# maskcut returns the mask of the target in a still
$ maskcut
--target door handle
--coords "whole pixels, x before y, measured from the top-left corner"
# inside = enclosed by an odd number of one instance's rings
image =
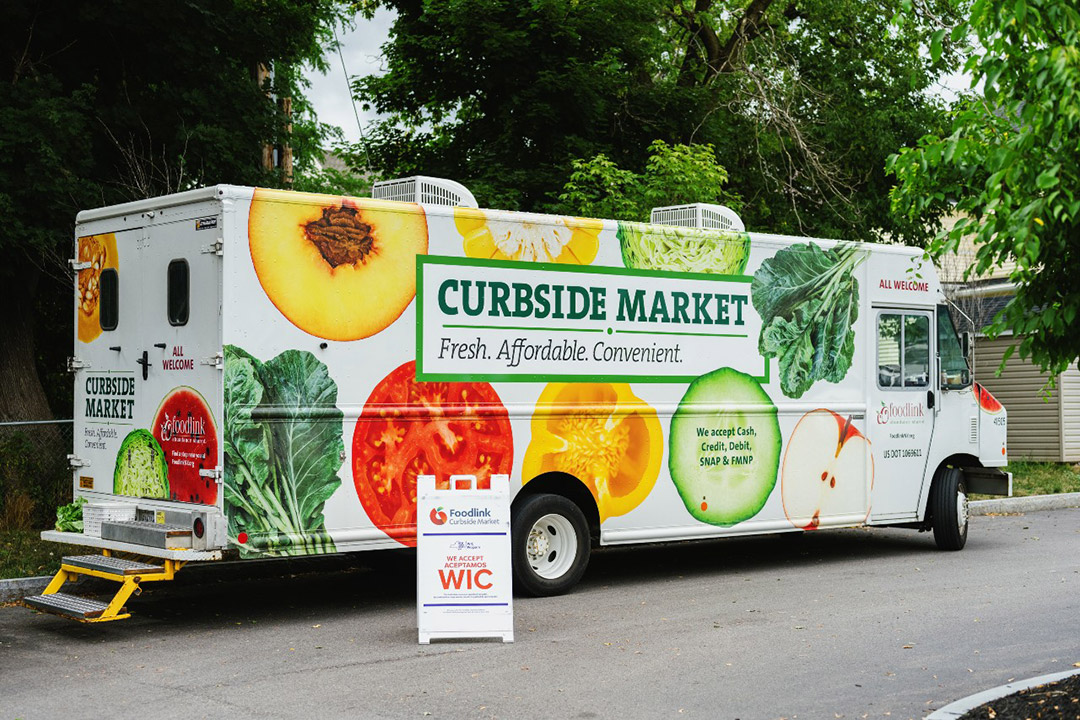
[[[142,366],[142,373],[144,381],[148,379],[148,369],[150,363],[148,359],[148,351],[144,350],[140,359],[139,358],[136,362]]]
[[[935,409],[935,395],[933,390],[927,390],[927,405],[928,409]]]

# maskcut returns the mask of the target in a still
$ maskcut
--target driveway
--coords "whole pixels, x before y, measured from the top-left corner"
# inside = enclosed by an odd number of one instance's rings
[[[1080,660],[1080,509],[973,518],[967,548],[955,554],[936,550],[931,535],[904,530],[861,529],[596,551],[583,583],[567,597],[515,600],[516,642],[417,643],[412,568],[388,569],[387,554],[316,562],[183,570],[175,583],[164,583],[131,600],[133,619],[90,626],[16,607],[0,607],[0,718],[382,718],[827,718],[920,718],[953,700],[1009,681],[1069,669]]]

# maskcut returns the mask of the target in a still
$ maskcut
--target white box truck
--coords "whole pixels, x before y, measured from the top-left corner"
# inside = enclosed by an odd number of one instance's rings
[[[565,592],[580,579],[593,546],[870,525],[932,530],[939,547],[958,550],[966,543],[968,492],[1008,494],[1005,409],[974,382],[934,270],[917,249],[720,230],[486,210],[460,205],[469,199],[461,186],[446,182],[430,203],[351,198],[242,187],[218,186],[79,213],[76,236],[75,442],[71,458],[75,493],[96,508],[107,502],[134,508],[134,520],[101,519],[97,535],[45,532],[44,538],[98,548],[103,554],[68,558],[45,594],[28,600],[34,606],[96,621],[125,617],[124,602],[142,581],[169,579],[184,562],[348,552],[415,545],[417,475],[511,475],[514,580],[517,590],[539,595]],[[63,592],[65,579],[92,573],[123,583],[112,603],[94,603]],[[137,552],[147,561],[117,560],[113,551]]]

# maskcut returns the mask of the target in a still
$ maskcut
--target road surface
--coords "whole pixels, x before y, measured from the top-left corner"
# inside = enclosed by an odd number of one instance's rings
[[[954,554],[936,550],[931,535],[904,530],[861,529],[596,551],[583,583],[567,597],[515,601],[516,643],[451,642],[417,645],[414,587],[407,570],[387,570],[385,555],[290,566],[283,577],[281,564],[253,566],[242,579],[218,570],[185,569],[174,583],[155,584],[130,603],[133,619],[90,626],[16,607],[0,607],[0,718],[358,718],[699,718],[722,719],[919,718],[956,699],[1003,683],[1071,668],[1080,658],[1080,509],[973,518],[967,549]]]

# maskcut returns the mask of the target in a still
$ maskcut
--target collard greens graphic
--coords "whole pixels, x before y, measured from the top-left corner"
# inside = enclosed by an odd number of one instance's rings
[[[787,397],[800,398],[818,379],[838,383],[844,378],[851,365],[854,352],[854,332],[852,327],[858,317],[858,283],[852,272],[866,257],[866,251],[851,243],[841,244],[826,251],[811,242],[779,250],[773,257],[763,261],[752,282],[752,303],[763,320],[759,339],[759,351],[764,358],[777,357],[781,390]]]
[[[341,433],[343,413],[336,407],[337,386],[329,376],[326,366],[307,351],[287,350],[264,364],[236,346],[225,346],[224,386],[226,415],[224,446],[225,458],[225,501],[230,538],[240,544],[242,554],[299,555],[337,552],[326,531],[323,510],[326,501],[341,485],[337,473],[341,466],[344,449]],[[247,544],[237,539],[246,533]]]

